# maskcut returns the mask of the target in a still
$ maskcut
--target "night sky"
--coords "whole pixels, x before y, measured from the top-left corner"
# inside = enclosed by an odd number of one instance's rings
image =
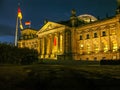
[[[10,42],[14,43],[14,36],[16,24],[17,10],[18,6],[18,2],[20,2],[20,6],[22,13],[23,18],[22,21],[24,27],[25,27],[24,23],[26,22],[24,21],[31,21],[31,27],[34,29],[39,30],[43,24],[44,20],[46,19],[49,21],[59,21],[68,20],[70,17],[72,8],[73,9],[75,9],[77,13],[77,15],[86,14],[90,14],[96,17],[105,18],[107,13],[110,17],[111,16],[115,15],[115,11],[117,7],[117,5],[116,0],[0,0],[0,41],[3,42]]]

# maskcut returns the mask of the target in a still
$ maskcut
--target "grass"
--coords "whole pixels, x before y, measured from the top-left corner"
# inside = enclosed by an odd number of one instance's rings
[[[96,64],[91,62],[88,62],[93,64],[86,64],[85,63],[86,62],[79,62],[79,64],[75,62],[74,63],[70,62],[66,64],[59,63],[55,62],[51,62],[50,64],[44,62],[44,64],[28,65],[16,66],[18,65],[0,65],[0,90],[59,90],[70,89],[74,90],[79,88],[83,90],[97,90],[95,89],[104,90],[108,89],[113,90],[114,90],[118,88],[120,89],[119,82],[120,84],[120,66],[118,65],[102,65],[102,66],[97,63]]]

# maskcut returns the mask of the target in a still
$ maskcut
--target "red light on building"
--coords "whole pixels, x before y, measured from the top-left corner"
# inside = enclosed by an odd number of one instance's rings
[[[56,46],[56,37],[54,37],[54,46]]]

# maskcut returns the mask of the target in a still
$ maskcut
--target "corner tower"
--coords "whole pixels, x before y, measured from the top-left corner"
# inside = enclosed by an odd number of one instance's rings
[[[78,25],[78,21],[77,23],[78,20],[76,16],[76,10],[74,9],[72,9],[71,14],[70,20],[72,28],[73,27],[74,27]]]
[[[117,0],[117,5],[116,14],[120,14],[120,0]]]

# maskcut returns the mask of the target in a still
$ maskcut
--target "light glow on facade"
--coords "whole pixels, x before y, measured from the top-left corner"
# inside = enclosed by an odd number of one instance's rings
[[[85,23],[81,22],[80,17],[79,18],[74,14],[76,14],[75,11],[73,11],[69,21],[65,22],[53,22],[49,21],[44,24],[43,27],[39,28],[41,29],[37,31],[30,29],[26,29],[22,31],[22,39],[20,39],[18,43],[18,47],[24,48],[22,47],[27,47],[31,49],[33,48],[37,50],[38,50],[40,59],[46,59],[63,60],[67,59],[82,60],[98,60],[105,59],[109,60],[116,59],[120,59],[120,50],[119,52],[120,46],[120,22],[119,24],[120,17],[120,13],[116,14],[114,17],[108,18],[101,20],[100,21],[96,19],[91,15],[88,17],[90,21],[92,21],[92,23],[87,21],[89,23]],[[94,22],[90,18],[94,18],[92,19],[97,22]],[[86,19],[85,16],[83,16],[81,17]]]

